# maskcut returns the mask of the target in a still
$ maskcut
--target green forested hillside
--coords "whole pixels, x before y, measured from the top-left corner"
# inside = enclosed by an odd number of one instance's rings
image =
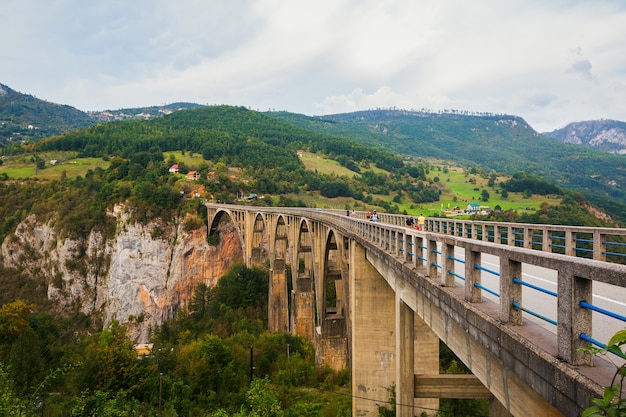
[[[501,143],[510,131],[524,125],[522,120],[511,118],[495,123],[499,130],[488,128],[496,116],[483,116],[484,130],[492,132],[466,146],[467,159],[463,159],[463,152],[453,152],[452,124],[443,124],[447,135],[437,153],[431,142],[421,142],[404,133],[412,128],[411,119],[404,112],[398,116],[402,123],[363,123],[377,113],[349,117],[344,114],[335,121],[322,121],[297,115],[283,114],[265,114],[240,107],[224,106],[209,106],[179,112],[149,120],[129,120],[102,124],[3,150],[7,154],[27,153],[44,169],[45,161],[40,155],[68,152],[76,157],[97,157],[112,162],[107,170],[98,169],[87,178],[90,182],[99,181],[97,201],[104,206],[120,199],[130,198],[133,203],[148,207],[143,213],[161,213],[159,200],[167,210],[173,208],[171,199],[177,195],[178,190],[189,188],[167,177],[167,165],[177,162],[173,153],[203,156],[201,162],[192,168],[198,171],[209,196],[222,201],[233,201],[238,193],[279,196],[284,205],[309,205],[297,197],[300,193],[328,198],[343,197],[340,207],[376,205],[389,212],[398,212],[419,204],[438,202],[445,186],[436,175],[427,176],[430,162],[418,162],[428,156],[453,154],[463,161],[474,159],[484,162],[478,155],[497,154],[500,148],[504,149],[502,155],[514,172],[539,164],[539,158],[517,164]],[[355,175],[338,175],[334,172],[306,169],[298,151],[308,151],[334,160]],[[621,201],[604,197],[603,208],[615,219],[625,221]],[[407,163],[391,149],[402,141],[414,156]],[[552,219],[560,223],[582,224],[588,222],[576,215],[576,219]],[[480,176],[496,177],[496,170],[479,167]],[[242,174],[232,175],[225,171],[237,168]],[[380,137],[390,139],[370,147]],[[481,191],[474,183],[474,200]],[[501,191],[492,184],[490,189],[494,195]],[[471,116],[452,115],[461,121]],[[471,130],[468,125],[466,120],[462,126]],[[313,124],[319,131],[310,130]],[[357,121],[342,122],[346,118]],[[170,153],[166,162],[164,153]],[[419,143],[428,144],[420,149]],[[214,177],[206,178],[210,171]],[[60,167],[54,168],[63,175]],[[509,165],[499,165],[503,170]],[[535,134],[538,144],[541,138]]]
[[[363,192],[376,183],[380,184],[375,193],[388,193],[390,189],[402,190],[413,195],[415,200],[436,201],[438,197],[419,181],[426,180],[423,168],[405,166],[401,158],[390,152],[366,146],[343,138],[310,131],[240,107],[214,106],[177,112],[161,118],[145,121],[126,121],[103,124],[39,141],[29,146],[24,146],[18,150],[38,153],[54,151],[75,151],[81,157],[118,157],[136,162],[145,168],[150,160],[163,159],[162,152],[179,151],[200,154],[208,161],[242,169],[251,180],[245,184],[222,184],[221,190],[232,195],[221,198],[231,201],[239,187],[242,191],[252,191],[258,194],[283,194],[303,191],[318,191],[326,197],[352,197],[358,200],[366,199]],[[357,174],[367,167],[375,166],[392,174],[376,174],[365,172],[359,176],[349,178],[309,171],[305,169],[297,154],[298,150],[321,152]],[[209,167],[206,163],[201,169],[205,175]]]
[[[305,147],[313,152],[322,151],[328,154],[343,155],[356,161],[367,160],[385,169],[390,169],[403,166],[401,161],[388,151],[381,151],[330,135],[312,132],[274,119],[260,113],[239,107],[213,106],[198,109],[183,111],[149,121],[126,121],[94,126],[83,131],[69,133],[39,142],[33,148],[38,151],[53,150],[75,150],[86,156],[116,155],[126,157],[131,154],[156,148],[163,152],[180,149],[200,153],[207,159],[222,159],[227,163],[260,167],[285,167],[295,169],[298,164],[296,150]]]
[[[70,106],[57,104],[41,100],[35,97],[17,92],[4,85],[0,84],[0,148],[14,142],[19,142],[27,140],[36,140],[49,136],[59,134],[65,131],[87,127],[94,122],[88,114]]]
[[[470,115],[455,113],[438,114],[395,110],[377,110],[316,117],[311,117],[288,113],[270,113],[273,117],[316,131],[341,136],[362,143],[399,153],[455,161],[467,165],[512,174],[521,170],[538,175],[565,188],[580,192],[593,203],[614,216],[622,219],[626,219],[626,191],[622,187],[626,186],[626,160],[622,157],[578,146],[555,142],[538,134],[522,118],[505,115]]]

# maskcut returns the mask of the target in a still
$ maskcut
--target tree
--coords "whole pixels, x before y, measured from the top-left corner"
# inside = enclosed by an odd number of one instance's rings
[[[13,417],[18,417],[31,416],[32,414],[27,412],[26,404],[15,394],[13,387],[13,381],[9,378],[8,374],[5,370],[3,365],[0,361],[0,416]]]
[[[141,391],[142,385],[145,381],[144,377],[148,370],[144,368],[145,364],[138,359],[133,344],[128,337],[126,329],[114,320],[97,337],[92,339],[86,347],[84,365],[81,369],[82,384],[96,391],[101,391],[112,394],[127,390],[131,396],[136,391]]]
[[[34,330],[29,329],[21,333],[12,345],[8,357],[9,370],[14,381],[14,387],[16,392],[21,395],[29,394],[35,382],[41,380],[44,372],[44,365],[38,337]]]
[[[280,417],[284,416],[284,413],[276,395],[270,388],[268,379],[255,379],[252,383],[247,395],[247,401],[250,407],[250,413],[246,415],[249,417]],[[241,417],[245,415],[240,413]]]
[[[29,323],[29,319],[31,315],[31,311],[35,305],[29,305],[20,299],[3,305],[0,308],[0,359],[4,357],[10,350],[12,344],[21,334],[28,330],[33,331]]]
[[[481,193],[481,200],[485,202],[487,202],[488,201],[490,197],[489,192],[485,189],[483,189]]]
[[[125,392],[121,391],[114,396],[102,391],[97,391],[92,394],[84,393],[76,402],[71,410],[70,417],[116,417],[120,416],[131,417],[138,417],[142,415],[141,410],[141,404],[135,399],[129,397]]]

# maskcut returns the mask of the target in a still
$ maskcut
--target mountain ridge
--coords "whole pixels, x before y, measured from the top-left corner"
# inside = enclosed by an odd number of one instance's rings
[[[626,155],[626,122],[609,119],[599,119],[577,122],[573,122],[562,128],[549,132],[541,133],[545,136],[561,142],[584,146],[599,150],[621,155]]]
[[[122,120],[137,119],[149,119],[181,110],[204,107],[204,105],[193,103],[177,102],[159,106],[154,106],[85,112],[69,105],[59,104],[40,99],[32,95],[21,93],[0,82],[0,147],[8,146],[14,143],[36,140],[70,131],[83,129],[96,124]]]

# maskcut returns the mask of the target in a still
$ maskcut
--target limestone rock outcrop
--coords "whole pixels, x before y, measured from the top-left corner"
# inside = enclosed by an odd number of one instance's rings
[[[223,223],[220,228],[220,244],[211,247],[206,240],[206,227],[185,232],[183,218],[175,224],[166,224],[160,221],[143,224],[132,222],[130,213],[119,205],[110,214],[117,219],[117,232],[113,238],[105,239],[101,233],[92,231],[85,240],[71,239],[60,235],[51,222],[40,222],[33,214],[19,224],[14,233],[6,237],[0,248],[0,261],[5,268],[18,268],[31,279],[46,280],[48,298],[54,302],[56,313],[61,314],[76,309],[85,314],[97,317],[105,324],[113,320],[130,324],[132,338],[137,342],[147,342],[149,326],[159,324],[171,317],[189,302],[197,285],[203,283],[210,287],[229,269],[233,262],[243,261],[242,246],[232,223]]]

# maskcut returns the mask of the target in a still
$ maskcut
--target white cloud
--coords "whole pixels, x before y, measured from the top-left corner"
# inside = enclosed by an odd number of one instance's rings
[[[270,108],[315,114],[384,107],[441,109],[446,108],[516,114],[524,118],[539,131],[551,130],[572,121],[602,117],[624,119],[626,74],[626,11],[620,2],[609,0],[592,1],[484,0],[457,2],[450,0],[319,0],[315,1],[263,0],[182,0],[175,2],[156,0],[89,2],[77,0],[23,0],[6,4],[0,9],[0,36],[7,41],[0,56],[0,83],[48,100],[90,110],[158,104],[175,101],[240,105],[265,110]]]

